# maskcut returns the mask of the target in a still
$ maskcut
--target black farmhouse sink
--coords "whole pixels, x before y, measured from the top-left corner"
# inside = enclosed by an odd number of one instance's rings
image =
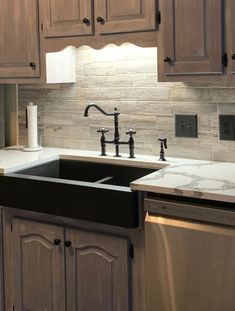
[[[0,176],[0,186],[1,204],[6,206],[45,213],[74,218],[130,228],[136,228],[139,224],[138,192],[130,190],[130,182],[155,171],[156,169],[133,167],[123,165],[105,164],[102,163],[60,159],[2,176]]]

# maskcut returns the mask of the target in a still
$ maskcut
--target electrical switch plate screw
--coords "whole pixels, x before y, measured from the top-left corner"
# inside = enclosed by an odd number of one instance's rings
[[[197,122],[197,115],[188,115],[176,114],[175,117],[175,136],[178,137],[185,137],[196,138],[198,137]]]
[[[219,136],[220,140],[235,140],[235,115],[219,115]]]

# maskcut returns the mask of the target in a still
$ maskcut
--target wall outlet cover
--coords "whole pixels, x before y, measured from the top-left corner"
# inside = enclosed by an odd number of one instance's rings
[[[235,115],[219,115],[219,136],[220,140],[235,140]]]
[[[188,115],[176,114],[175,117],[175,136],[178,137],[185,137],[196,138],[198,137],[197,122],[197,115]]]

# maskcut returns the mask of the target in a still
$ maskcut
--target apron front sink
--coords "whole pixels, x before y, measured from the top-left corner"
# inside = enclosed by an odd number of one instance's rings
[[[133,167],[122,165],[106,164],[102,163],[60,159],[15,172],[4,176],[0,176],[1,192],[6,194],[3,197],[2,203],[6,206],[74,218],[130,228],[135,228],[139,226],[139,215],[138,192],[132,191],[129,186],[131,182],[141,177],[156,171],[156,169]]]

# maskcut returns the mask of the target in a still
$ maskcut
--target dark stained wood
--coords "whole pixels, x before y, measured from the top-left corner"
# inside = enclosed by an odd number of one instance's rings
[[[100,311],[129,311],[129,284],[128,261],[128,239],[91,232],[79,230],[72,230],[68,229],[66,232],[66,240],[73,242],[66,250],[67,292],[67,310],[74,311],[80,310],[93,311],[93,310]]]
[[[96,21],[95,22],[95,29],[97,33],[106,34],[138,31],[155,30],[156,28],[156,23],[155,19],[156,13],[156,0],[96,0],[94,2],[94,9]],[[97,17],[101,17],[104,19],[104,23],[97,22]]]
[[[83,35],[93,34],[93,27],[92,4],[92,0],[46,0],[41,2],[40,1],[42,18],[41,19],[43,30],[44,37],[48,38],[53,37],[63,37]],[[90,22],[89,26],[83,22],[84,18],[88,19]]]
[[[11,258],[8,265],[5,266],[5,274],[7,277],[5,295],[8,306],[12,305],[13,298],[11,292],[12,277],[10,268],[14,263],[11,253],[12,246],[11,231],[11,225],[12,219],[18,218],[19,219],[27,219],[36,224],[41,222],[49,224],[59,225],[65,228],[73,228],[72,232],[89,232],[93,231],[95,235],[99,232],[98,236],[107,236],[116,239],[117,235],[122,241],[126,241],[122,243],[126,245],[127,241],[133,243],[135,256],[131,261],[129,270],[130,278],[129,286],[132,306],[131,311],[147,311],[145,308],[145,272],[144,268],[145,256],[144,258],[145,250],[145,245],[143,227],[143,215],[140,213],[141,220],[140,221],[141,227],[135,230],[92,222],[52,215],[49,215],[37,212],[32,212],[23,210],[4,207],[4,235],[6,238],[4,245],[4,258]],[[70,295],[76,295],[73,291]]]
[[[159,77],[161,81],[169,81],[184,80],[193,81],[194,76],[201,76],[206,75],[209,80],[218,80],[218,76],[223,76],[224,70],[221,59],[223,52],[223,19],[222,10],[223,0],[199,0],[195,1],[185,0],[160,0],[160,8],[162,16],[162,23],[160,27],[159,54],[158,60],[159,66]],[[173,61],[163,62],[168,57]]]
[[[30,311],[52,310],[65,311],[65,286],[64,282],[65,278],[64,261],[63,229],[60,227],[18,218],[8,219],[6,214],[4,225],[4,261],[5,265],[4,269],[5,275],[5,310],[13,310],[13,305],[15,311],[21,311],[25,310]],[[59,245],[54,245],[54,239],[61,239],[62,243]]]
[[[234,0],[229,0],[228,3],[228,16],[229,14],[228,21],[228,32],[227,30],[228,37],[227,41],[230,43],[228,51],[228,55],[229,63],[231,62],[231,67],[230,65],[232,76],[233,81],[235,78],[234,74],[235,74],[235,32],[235,18],[234,20],[235,12],[235,4]]]
[[[39,77],[40,73],[39,52],[39,43],[38,20],[38,0],[4,0],[1,1],[0,20],[0,27],[1,31],[0,42],[0,78],[6,78]],[[30,67],[30,63],[35,63],[35,69]]]

